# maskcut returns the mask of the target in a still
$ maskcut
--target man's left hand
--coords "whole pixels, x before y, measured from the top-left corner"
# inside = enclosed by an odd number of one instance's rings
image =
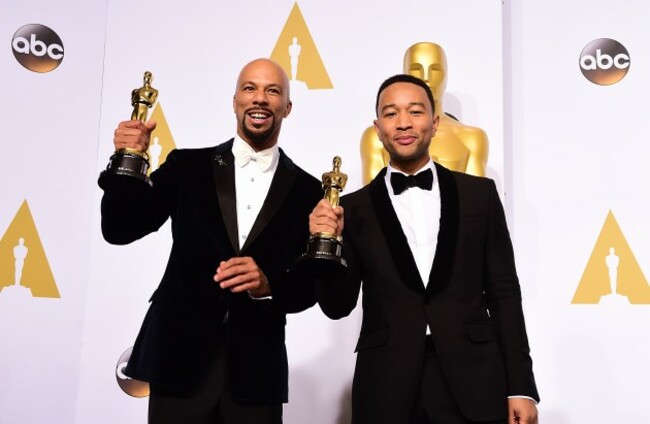
[[[235,257],[226,261],[222,261],[216,271],[214,278],[215,282],[219,283],[221,288],[228,289],[234,293],[246,291],[253,297],[265,297],[271,295],[271,290],[267,278],[251,257]]]
[[[538,424],[538,411],[535,402],[526,398],[509,398],[508,401],[509,412],[508,419],[508,424]]]

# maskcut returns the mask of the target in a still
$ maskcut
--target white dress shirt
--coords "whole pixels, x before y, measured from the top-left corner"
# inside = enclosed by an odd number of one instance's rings
[[[390,181],[392,173],[406,174],[388,165],[385,179],[390,199],[407,240],[424,285],[427,286],[437,246],[437,239],[440,225],[439,221],[441,214],[440,191],[435,166],[430,159],[427,164],[417,171],[414,175],[427,169],[431,169],[434,177],[433,185],[431,190],[424,190],[417,187],[412,187],[397,195],[394,192]]]
[[[279,148],[277,144],[270,148],[256,153],[246,142],[236,135],[234,139],[232,150],[235,160],[235,172],[236,206],[238,230],[239,248],[243,246],[261,209],[266,197],[279,162]]]

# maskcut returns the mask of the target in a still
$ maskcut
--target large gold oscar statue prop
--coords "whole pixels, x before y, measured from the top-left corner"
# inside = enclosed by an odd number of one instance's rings
[[[404,73],[423,79],[432,92],[434,99],[435,114],[440,117],[440,122],[429,149],[430,156],[436,162],[452,170],[479,176],[485,176],[488,156],[488,137],[482,129],[465,125],[444,113],[443,105],[443,95],[446,88],[447,78],[447,61],[445,53],[441,46],[428,42],[422,42],[412,45],[406,52],[404,58]],[[383,167],[388,164],[388,155],[378,137],[373,126],[364,131],[361,140],[362,177],[365,185],[371,181]]]
[[[339,273],[345,270],[347,264],[345,260],[342,256],[343,240],[341,234],[321,233],[310,234],[307,250],[299,259],[299,266],[316,275],[329,275]],[[341,162],[341,158],[337,156],[333,158],[333,170],[322,175],[322,186],[324,190],[324,198],[334,207],[339,206],[339,195],[346,185],[348,176],[340,172]]]
[[[147,153],[131,148],[124,148],[116,150],[109,160],[106,170],[101,173],[99,179],[99,185],[103,189],[109,186],[118,186],[131,180],[141,181],[144,187],[152,185],[151,181],[147,174],[147,172],[150,166]],[[133,111],[131,117],[132,120],[138,120],[144,123],[147,119],[148,110],[155,102],[158,96],[158,91],[150,85],[153,77],[151,72],[146,71],[143,78],[144,82],[142,87],[134,89],[131,96],[131,103],[133,107]]]

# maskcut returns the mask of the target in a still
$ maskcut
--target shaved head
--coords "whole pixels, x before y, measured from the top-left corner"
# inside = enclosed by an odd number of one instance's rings
[[[239,75],[233,101],[233,109],[237,118],[237,134],[256,151],[267,149],[273,146],[277,143],[283,119],[288,116],[292,108],[290,97],[289,80],[286,73],[280,65],[266,58],[260,58],[250,62],[243,67]]]

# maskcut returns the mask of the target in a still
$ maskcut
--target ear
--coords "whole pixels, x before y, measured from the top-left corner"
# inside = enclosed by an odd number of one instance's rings
[[[433,134],[435,135],[436,132],[440,122],[440,118],[439,115],[436,115],[433,120],[432,127]]]
[[[233,95],[233,103],[232,101],[233,107],[233,112],[236,112],[236,102],[235,97],[237,96]]]
[[[377,118],[373,122],[374,127],[376,132],[379,139],[379,140],[383,142],[383,140],[381,140],[381,128]]]
[[[286,118],[290,113],[292,109],[292,102],[293,101],[289,100],[286,107],[284,115],[284,118]]]

